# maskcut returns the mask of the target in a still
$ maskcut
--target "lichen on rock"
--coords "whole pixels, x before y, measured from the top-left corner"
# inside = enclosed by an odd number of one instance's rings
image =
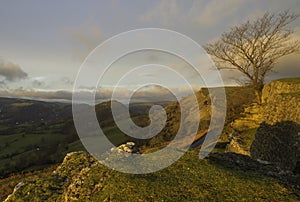
[[[292,121],[296,123],[300,124],[300,78],[294,78],[292,79],[283,79],[271,82],[265,85],[262,92],[262,104],[260,105],[254,103],[250,106],[246,106],[243,113],[241,114],[241,118],[235,120],[232,124],[232,128],[233,130],[230,143],[227,147],[227,151],[232,152],[249,155],[250,148],[251,142],[248,140],[254,140],[255,133],[247,131],[253,131],[257,128],[259,128],[261,123],[264,122],[267,124],[272,125],[282,122],[287,121]]]

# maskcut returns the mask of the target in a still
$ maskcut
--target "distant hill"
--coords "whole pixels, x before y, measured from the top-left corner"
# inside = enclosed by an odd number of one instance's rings
[[[72,115],[72,107],[70,103],[49,102],[14,98],[0,98],[0,178],[9,175],[10,173],[40,169],[47,166],[61,162],[64,156],[69,152],[74,151],[85,150],[78,138],[74,125]],[[95,106],[95,108],[100,125],[109,139],[117,145],[129,140],[130,138],[121,132],[115,124],[111,112],[111,102],[104,102]],[[132,103],[130,106],[130,113],[135,122],[142,125],[147,125],[148,114],[149,108],[155,104],[161,104],[163,107],[171,103],[169,102],[160,102],[156,103]],[[113,101],[114,106],[121,107],[126,107],[119,102]],[[82,111],[87,107],[93,107],[93,106],[82,104]]]
[[[16,172],[39,169],[49,165],[61,162],[66,153],[74,151],[85,150],[78,137],[73,121],[71,104],[65,103],[37,101],[24,99],[8,98],[0,98],[1,119],[0,124],[0,176],[6,176],[11,173]],[[113,119],[110,106],[112,102],[108,101],[97,105],[95,108],[100,126],[109,140],[117,146],[128,141],[133,141],[144,150],[155,148],[163,147],[174,138],[177,133],[180,121],[180,108],[177,103],[165,102],[131,103],[129,107],[130,115],[133,122],[141,127],[149,126],[150,122],[148,114],[152,105],[159,105],[163,106],[167,113],[167,121],[161,132],[156,136],[150,139],[142,140],[130,137],[123,133],[116,125]],[[226,126],[234,119],[239,116],[244,104],[251,103],[254,97],[251,89],[243,87],[226,87],[228,102],[227,122],[225,128],[225,137],[226,135]],[[203,89],[196,94],[199,105],[201,117],[201,122],[199,126],[199,130],[195,140],[199,139],[204,136],[208,127],[210,118],[210,102],[207,89]],[[123,104],[113,101],[113,105],[117,107],[126,108]],[[187,97],[182,99],[188,105],[190,97]],[[89,107],[93,107],[88,105],[82,105],[82,108]],[[224,150],[224,144],[221,144],[221,150]],[[192,117],[189,124],[193,123]]]
[[[299,117],[297,112],[299,103],[298,87],[300,80],[296,78],[279,80],[265,86],[262,107],[255,103],[255,94],[252,88],[244,87],[226,87],[227,105],[227,114],[223,132],[216,147],[207,159],[199,160],[198,155],[201,140],[205,135],[210,122],[211,104],[208,89],[203,89],[196,93],[201,120],[193,147],[178,161],[173,165],[156,173],[141,175],[122,174],[105,167],[85,152],[76,152],[68,153],[61,164],[57,167],[32,174],[27,174],[23,179],[17,175],[0,181],[0,190],[8,190],[1,192],[3,200],[12,190],[12,184],[17,185],[12,195],[8,197],[6,201],[18,201],[22,200],[33,201],[125,201],[166,201],[175,199],[179,201],[266,201],[300,201],[299,187],[300,177],[296,172],[285,172],[275,164],[261,160],[255,160],[246,155],[225,152],[236,140],[232,136],[237,135],[245,145],[249,148],[255,138],[257,123],[252,124],[249,114],[256,119],[264,118],[270,124],[277,120],[292,120],[298,123]],[[12,134],[0,134],[0,170],[14,172],[39,169],[62,161],[63,157],[67,152],[84,150],[77,136],[72,117],[67,117],[59,121],[39,122],[34,124],[26,123],[10,125],[0,124],[0,132],[15,128]],[[116,125],[112,116],[111,105],[120,109],[127,109],[121,102],[109,101],[95,106],[96,112],[100,126],[109,140],[117,146],[128,141],[134,141],[142,153],[150,153],[166,146],[176,135],[179,127],[181,110],[178,102],[144,103],[133,103],[129,108],[131,118],[137,125],[144,127],[150,124],[148,115],[150,107],[156,104],[161,104],[166,112],[167,120],[162,130],[153,138],[141,140],[130,137],[123,133]],[[187,96],[181,100],[190,110],[187,124],[193,124],[193,117],[196,107],[191,104],[191,97]],[[258,152],[263,151],[261,145],[269,151],[277,151],[277,146],[275,150],[265,141],[256,142]],[[10,112],[14,112],[14,107],[21,107],[26,108],[32,105],[18,102],[9,104]],[[262,128],[266,131],[270,127],[277,133],[277,125]],[[261,109],[265,110],[262,116],[257,116]],[[69,106],[59,106],[67,110]],[[26,165],[26,161],[35,163]],[[161,113],[160,109],[154,113]],[[275,139],[274,145],[278,144]],[[14,119],[4,119],[9,121]]]
[[[68,137],[64,135],[62,130],[65,119],[71,116],[71,105],[66,103],[50,102],[12,98],[0,98],[0,176],[5,176],[13,172],[19,172],[28,169],[37,169],[55,163],[60,162],[63,157],[58,154],[67,146],[68,141]],[[61,154],[64,155],[67,151]]]
[[[0,124],[11,125],[32,124],[41,123],[48,124],[52,124],[56,122],[60,122],[63,119],[71,116],[71,106],[70,104],[55,102],[47,102],[32,100],[12,98],[0,98]]]

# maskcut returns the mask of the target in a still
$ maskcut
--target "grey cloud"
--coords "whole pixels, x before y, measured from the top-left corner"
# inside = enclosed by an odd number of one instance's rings
[[[176,24],[181,23],[186,24],[190,24],[192,20],[194,24],[208,26],[212,26],[218,24],[225,19],[229,18],[237,14],[239,10],[245,6],[245,0],[230,0],[224,1],[212,0],[208,1],[202,0],[195,0],[188,3],[186,8],[181,4],[182,2],[175,0],[160,0],[154,8],[150,8],[145,14],[140,17],[141,21],[146,22],[158,22],[165,26],[171,26],[175,23]]]
[[[15,64],[10,62],[0,61],[0,76],[4,77],[4,82],[9,81],[11,82],[16,81],[27,78],[28,76],[28,74],[21,69],[19,65]]]
[[[141,17],[140,19],[145,22],[147,22],[158,21],[164,25],[167,25],[171,22],[169,21],[174,21],[175,18],[178,18],[178,14],[180,13],[180,8],[177,3],[176,0],[170,0],[172,1],[166,0],[161,0],[156,6],[155,8],[151,9],[142,16]]]
[[[72,86],[74,82],[69,78],[68,77],[64,77],[61,79],[62,83],[67,85]]]
[[[34,99],[54,99],[71,100],[72,98],[72,91],[64,90],[55,91],[35,90],[29,90],[21,88],[17,89],[11,90],[2,90],[0,91],[0,95],[6,97],[24,97]],[[101,91],[99,90],[96,95],[96,99],[106,99],[110,98],[112,92],[108,91]],[[92,93],[92,91],[84,90],[77,92],[82,98],[88,94]]]
[[[201,25],[209,26],[213,26],[220,23],[222,21],[227,18],[229,18],[235,16],[238,12],[245,4],[245,0],[230,0],[224,1],[214,0],[210,0],[205,6],[203,10],[199,13],[200,8],[204,6],[202,1],[202,5],[200,4],[194,2],[194,6],[193,7],[199,10],[198,11],[193,13],[197,20]],[[195,5],[196,3],[197,5],[196,7]],[[194,14],[197,13],[199,14]]]
[[[0,95],[6,97],[19,97],[35,99],[58,100],[65,100],[72,101],[72,91],[63,90],[57,91],[30,90],[23,89],[22,87],[18,89],[10,90],[0,90]],[[175,101],[173,95],[169,91],[165,89],[160,87],[154,86],[155,87],[150,87],[139,90],[134,93],[131,99],[131,101],[137,102],[142,101]],[[112,96],[112,89],[106,88],[101,88],[96,91],[96,97],[95,95],[97,101],[110,100]],[[131,95],[133,91],[123,88],[116,89],[117,93],[116,99],[122,100],[131,98],[128,96]],[[190,92],[184,88],[183,88],[173,90],[181,97],[188,95],[187,92]],[[83,98],[92,93],[94,91],[84,90],[76,92],[78,96]],[[200,89],[199,87],[194,87],[194,92]]]
[[[38,87],[36,88],[43,87],[45,84],[45,82],[40,80],[33,80],[32,83],[33,87]]]
[[[0,81],[0,88],[5,89],[7,88],[7,86],[5,82],[4,81]]]
[[[61,99],[70,100],[72,96],[72,92],[66,91],[45,91],[31,90],[27,90],[20,88],[21,89],[9,90],[4,90],[0,91],[1,96],[10,97],[23,97],[35,99]]]
[[[89,21],[85,23],[79,26],[80,27],[66,29],[65,31],[67,34],[67,36],[71,43],[72,48],[74,51],[73,55],[74,59],[81,61],[88,55],[90,51],[91,51],[101,43],[103,39],[101,32],[101,31],[97,25],[93,22]]]
[[[267,78],[267,82],[268,81],[281,78],[294,77],[299,77],[300,75],[300,58],[295,57],[294,59],[286,60],[279,64],[275,67],[273,72],[270,72],[270,73]]]

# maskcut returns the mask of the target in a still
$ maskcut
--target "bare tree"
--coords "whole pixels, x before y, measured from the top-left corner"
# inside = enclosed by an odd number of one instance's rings
[[[261,93],[265,80],[266,75],[271,72],[278,60],[283,57],[295,53],[300,52],[300,43],[296,40],[292,40],[293,31],[287,27],[290,23],[297,19],[299,15],[289,13],[288,10],[277,15],[268,13],[266,13],[260,18],[254,21],[248,21],[241,25],[232,27],[229,32],[222,34],[218,40],[205,46],[205,50],[212,56],[216,64],[219,69],[234,69],[239,71],[245,75],[249,84],[255,89],[259,104],[261,100]]]

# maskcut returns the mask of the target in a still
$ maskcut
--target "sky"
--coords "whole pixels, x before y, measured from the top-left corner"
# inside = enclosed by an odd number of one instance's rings
[[[16,95],[34,97],[45,97],[44,91],[51,91],[55,98],[64,98],[70,96],[70,92],[73,88],[74,81],[81,65],[90,52],[104,41],[118,34],[135,29],[148,28],[160,28],[173,30],[189,37],[201,46],[219,37],[223,32],[228,31],[230,27],[261,16],[266,12],[280,12],[288,9],[292,12],[296,13],[300,11],[300,0],[254,0],[250,1],[246,0],[189,0],[185,1],[173,0],[155,0],[151,1],[131,0],[125,1],[119,0],[105,1],[55,0],[51,1],[29,0],[25,1],[9,0],[1,1],[0,12],[0,96],[11,96]],[[143,58],[154,57],[158,53],[151,52],[145,53],[138,53],[130,59],[130,56],[117,64],[103,82],[103,87],[114,87],[113,81],[118,80],[117,73],[122,72],[122,68],[129,67],[139,57]],[[299,66],[294,65],[299,62],[298,57],[286,61],[284,68],[278,66],[278,73],[270,75],[269,80],[284,77],[300,75]],[[186,67],[186,65],[172,56],[165,54],[161,60],[168,60],[167,64],[177,66],[179,71],[187,76],[192,86],[201,85],[200,79],[192,76],[194,72],[187,70],[190,68],[179,68],[178,66]],[[234,72],[221,72],[225,85],[236,85],[233,78],[240,75]],[[181,87],[176,81],[172,82],[172,78],[168,78],[168,73],[161,70],[154,70],[161,73],[153,76],[164,78],[175,88]],[[296,37],[300,37],[300,18],[290,25],[296,32]],[[140,72],[131,77],[130,82],[138,78],[147,78],[147,73]],[[121,87],[130,87],[128,82]]]

